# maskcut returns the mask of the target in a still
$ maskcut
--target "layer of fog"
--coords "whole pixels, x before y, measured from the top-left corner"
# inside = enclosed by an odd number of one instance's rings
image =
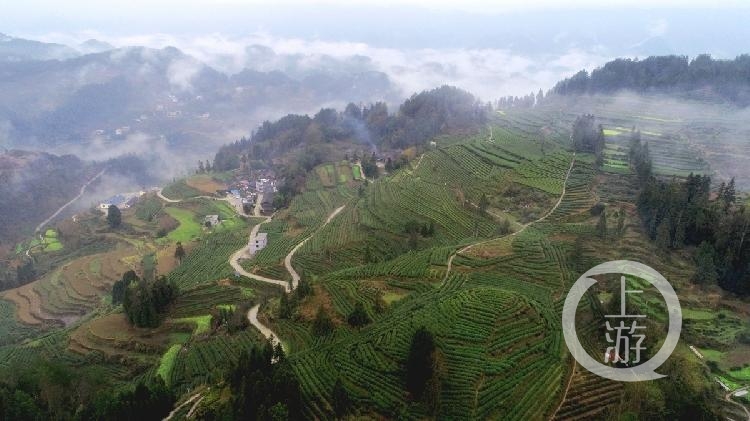
[[[159,49],[174,46],[188,55],[172,58],[164,73],[174,94],[197,95],[194,85],[207,66],[229,75],[248,69],[263,72],[280,71],[292,78],[313,83],[318,74],[349,76],[379,71],[387,75],[391,86],[387,92],[372,92],[371,101],[386,100],[393,113],[401,101],[415,93],[447,84],[460,87],[488,101],[507,95],[523,95],[553,86],[561,78],[569,76],[582,68],[590,68],[605,62],[608,58],[596,52],[572,49],[553,56],[523,55],[499,48],[406,48],[402,49],[378,47],[358,42],[336,42],[277,37],[262,32],[242,37],[228,37],[221,34],[198,36],[178,36],[163,34],[117,37],[99,33],[86,32],[75,34],[52,34],[40,39],[77,48],[81,54],[98,52],[114,47],[108,55],[112,63],[132,64],[134,60],[122,61],[134,53],[140,54],[140,67],[134,71],[145,77],[152,77],[163,62],[163,56],[150,49],[135,50],[127,47],[144,46]],[[118,140],[109,140],[96,136],[77,142],[62,144],[46,151],[58,154],[72,153],[83,159],[101,161],[127,154],[134,154],[148,158],[156,157],[160,165],[154,169],[155,179],[163,181],[184,175],[196,167],[196,160],[211,159],[219,146],[249,135],[263,120],[274,120],[290,113],[312,114],[324,107],[342,108],[350,101],[361,102],[332,93],[332,99],[305,103],[292,98],[273,104],[253,104],[225,115],[221,123],[202,134],[203,140],[186,145],[168,141],[169,133],[157,128],[145,129]],[[107,74],[99,63],[94,62],[79,69],[75,75],[64,75],[68,89],[77,89],[90,83],[100,83]],[[10,145],[8,125],[0,121],[0,146]],[[35,139],[23,139],[13,147],[34,148]],[[170,128],[174,132],[195,131],[191,126]],[[375,90],[368,85],[361,85],[365,89]],[[133,185],[131,179],[124,184]]]
[[[688,151],[697,159],[703,159],[708,163],[714,184],[725,182],[734,177],[739,190],[750,191],[750,114],[750,108],[740,108],[724,103],[713,102],[706,100],[682,99],[674,95],[641,95],[625,92],[615,94],[587,97],[582,100],[576,97],[565,98],[565,107],[570,111],[581,114],[590,113],[617,122],[617,126],[628,128],[635,127],[643,132],[643,139],[653,145],[652,149],[657,149],[656,144],[666,137],[675,142],[682,152]]]
[[[154,34],[114,37],[94,32],[75,34],[51,34],[43,37],[46,41],[77,45],[85,40],[94,38],[117,47],[144,46],[159,48],[174,46],[214,68],[228,74],[234,74],[246,68],[261,71],[279,70],[293,77],[301,78],[319,72],[348,73],[378,71],[387,74],[400,89],[403,97],[445,84],[461,87],[486,100],[509,95],[523,95],[541,89],[547,90],[559,80],[585,68],[591,69],[606,62],[610,57],[595,45],[589,49],[569,48],[555,54],[525,55],[503,48],[455,48],[437,49],[433,48],[403,49],[376,47],[362,42],[327,41],[277,37],[266,33],[257,33],[244,37],[228,37],[221,34],[183,37],[166,34]],[[186,63],[183,69],[175,69],[173,75],[175,85],[185,87],[195,63]]]

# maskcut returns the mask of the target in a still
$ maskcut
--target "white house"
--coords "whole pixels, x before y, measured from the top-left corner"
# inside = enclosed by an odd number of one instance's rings
[[[214,214],[212,215],[206,215],[204,219],[204,224],[208,223],[212,228],[220,223],[219,216],[220,215]]]
[[[249,251],[252,256],[257,252],[263,249],[267,244],[267,233],[257,233],[254,237],[250,239],[249,246]]]

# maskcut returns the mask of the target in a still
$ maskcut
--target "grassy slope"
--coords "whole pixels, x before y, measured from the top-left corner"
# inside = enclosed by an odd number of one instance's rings
[[[201,232],[201,225],[195,221],[195,215],[191,212],[187,210],[174,207],[167,207],[163,210],[179,222],[180,226],[168,234],[168,239],[174,242],[180,241],[181,242],[187,242],[199,236]]]

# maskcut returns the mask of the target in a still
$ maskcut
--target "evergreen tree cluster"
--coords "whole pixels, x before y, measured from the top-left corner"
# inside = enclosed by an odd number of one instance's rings
[[[374,152],[368,157],[363,157],[361,161],[361,166],[365,177],[370,178],[377,178],[378,174],[377,160]]]
[[[213,169],[209,160],[205,160],[205,165],[203,161],[198,161],[198,167],[196,170],[196,174],[206,174],[212,172],[212,168]]]
[[[381,148],[406,148],[423,144],[439,134],[468,132],[481,127],[486,121],[488,109],[469,93],[454,87],[444,86],[413,95],[400,106],[397,112],[392,114],[385,103],[380,102],[362,107],[351,103],[341,112],[328,108],[322,109],[313,117],[290,114],[274,122],[265,121],[252,135],[220,148],[215,157],[213,170],[224,171],[239,168],[243,158],[247,161],[266,161],[297,148],[304,150],[305,166],[308,170],[315,166],[316,159],[328,159],[332,151],[323,147],[339,140],[353,140],[372,149]]]
[[[262,347],[254,346],[249,350],[241,355],[237,363],[231,370],[228,376],[229,385],[232,392],[231,407],[219,409],[221,413],[209,418],[220,419],[270,420],[290,420],[301,419],[301,397],[299,383],[280,346],[273,348],[269,343]]]
[[[640,184],[642,184],[648,181],[652,175],[652,162],[649,150],[648,143],[642,143],[640,131],[634,127],[631,131],[629,154],[629,163],[634,170]]]
[[[120,209],[115,205],[109,205],[107,212],[107,215],[106,219],[108,224],[111,228],[118,228],[122,222],[122,218]]]
[[[372,320],[365,308],[362,302],[358,301],[355,305],[354,310],[348,315],[347,321],[352,327],[356,327],[358,328],[369,324]]]
[[[408,236],[408,244],[411,249],[417,249],[420,234],[423,238],[432,237],[435,233],[435,229],[434,222],[426,223],[420,223],[415,220],[410,220],[405,223],[404,231]]]
[[[425,327],[420,327],[413,335],[406,363],[406,388],[414,400],[424,403],[430,413],[434,414],[439,410],[440,402],[440,396],[445,369],[443,364],[441,355],[433,334]]]
[[[587,114],[577,117],[573,125],[572,136],[573,147],[578,152],[589,152],[596,155],[598,165],[601,165],[603,151],[605,142],[602,125],[595,125],[595,116]]]
[[[120,280],[114,283],[112,291],[112,304],[117,305],[122,303],[126,315],[130,323],[138,327],[155,327],[159,325],[163,314],[167,311],[168,307],[177,296],[178,288],[163,275],[152,282],[140,279],[133,271],[127,271]]]
[[[303,278],[299,282],[297,287],[292,294],[283,294],[280,298],[278,313],[278,317],[282,319],[292,319],[296,317],[297,309],[301,301],[308,296],[313,295],[314,291],[312,286],[307,280]]]
[[[531,108],[541,103],[545,97],[543,91],[540,89],[536,95],[533,92],[521,97],[515,96],[510,96],[502,97],[495,102],[495,106],[499,109],[522,108]]]
[[[569,78],[559,82],[550,92],[561,95],[590,94],[607,94],[622,90],[629,90],[641,93],[656,92],[660,93],[679,94],[703,100],[709,95],[714,95],[718,100],[729,101],[741,106],[750,105],[750,55],[741,55],[732,60],[713,59],[710,55],[703,54],[689,60],[687,56],[653,56],[642,60],[634,59],[618,59],[607,63],[603,66],[594,70],[590,74],[584,70]]]
[[[695,258],[698,267],[694,279],[699,282],[717,282],[722,288],[743,295],[750,294],[750,248],[746,237],[750,231],[750,215],[745,206],[736,204],[736,189],[734,179],[727,183],[721,183],[717,191],[712,191],[710,176],[690,174],[684,182],[673,179],[669,181],[660,180],[652,176],[642,181],[637,203],[638,210],[648,235],[663,249],[680,249],[687,246],[697,246]],[[634,167],[650,168],[650,163],[639,162],[638,156],[648,158],[647,154],[639,154],[635,151]]]
[[[249,322],[246,316],[248,309],[248,305],[242,305],[236,308],[227,306],[228,307],[220,307],[212,313],[211,323],[214,330],[224,327],[229,334],[233,334],[239,331],[243,330],[249,326]]]
[[[312,325],[312,333],[316,336],[326,336],[332,333],[335,329],[335,325],[331,317],[322,305],[318,309]]]
[[[99,368],[86,366],[74,369],[64,364],[51,361],[38,361],[29,368],[16,372],[11,376],[0,379],[0,420],[116,420],[154,421],[163,419],[173,407],[175,398],[159,377],[148,383],[139,382],[133,387],[126,387],[120,390],[113,389],[106,376]]]

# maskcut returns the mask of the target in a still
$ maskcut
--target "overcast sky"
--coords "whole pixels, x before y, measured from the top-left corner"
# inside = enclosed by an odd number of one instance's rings
[[[126,0],[89,1],[85,0],[26,0],[22,1],[5,1],[0,14],[0,32],[22,36],[36,36],[57,33],[83,33],[119,35],[166,33],[171,34],[199,34],[220,33],[230,36],[241,36],[260,31],[279,36],[367,42],[372,45],[403,46],[496,47],[509,44],[508,39],[520,35],[543,40],[562,35],[587,41],[596,38],[609,47],[627,39],[651,34],[666,35],[677,47],[694,45],[712,47],[728,53],[746,41],[733,36],[747,35],[749,1],[729,0],[702,1],[690,0],[501,0],[489,1],[467,0],[375,0],[355,1],[333,0]]]

